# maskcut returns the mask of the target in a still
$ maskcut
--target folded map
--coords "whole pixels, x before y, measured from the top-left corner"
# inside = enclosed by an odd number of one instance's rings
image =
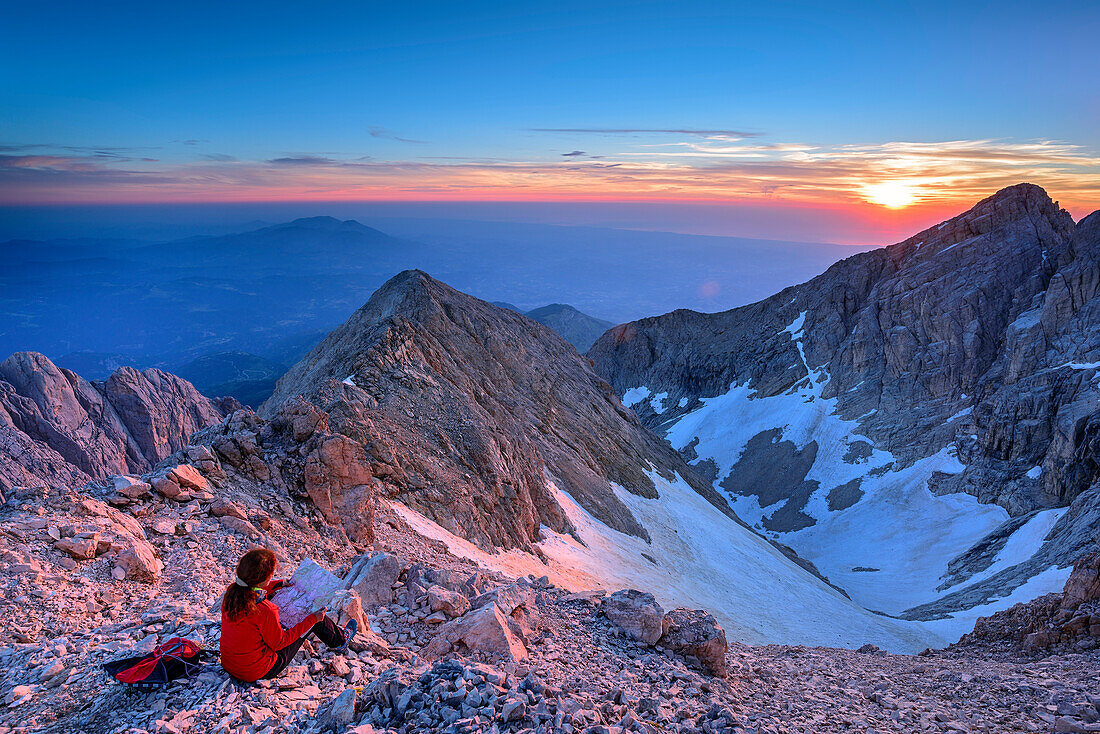
[[[333,594],[344,588],[344,581],[319,565],[311,559],[307,558],[301,562],[290,581],[290,585],[279,589],[269,599],[279,608],[281,625],[285,628],[292,627],[304,619],[312,612],[329,605]]]

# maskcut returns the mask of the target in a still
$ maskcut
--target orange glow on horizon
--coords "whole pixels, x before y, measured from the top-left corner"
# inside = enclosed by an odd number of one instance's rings
[[[1025,181],[1036,183],[1080,206],[1100,202],[1100,156],[1081,146],[1051,141],[956,140],[937,143],[899,142],[829,146],[700,138],[654,146],[628,146],[610,154],[587,159],[449,159],[375,160],[352,157],[304,156],[257,160],[123,161],[44,148],[4,157],[0,173],[0,201],[11,204],[70,203],[305,201],[630,201],[782,203],[786,206],[852,207],[861,202],[896,210],[929,204],[964,208],[1006,186]]]
[[[752,142],[694,140],[688,143],[632,149],[588,160],[504,160],[500,159],[375,161],[352,158],[305,157],[251,161],[116,162],[62,152],[9,155],[0,182],[0,206],[69,205],[356,202],[647,203],[663,205],[706,205],[823,213],[843,217],[876,239],[862,244],[882,244],[954,216],[1002,188],[1025,181],[1039,184],[1078,218],[1100,207],[1100,157],[1079,146],[1054,142],[952,141],[941,143],[896,142],[865,145],[762,145]]]

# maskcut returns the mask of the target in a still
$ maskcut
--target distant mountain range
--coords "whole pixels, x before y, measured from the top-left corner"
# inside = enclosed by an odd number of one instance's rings
[[[548,326],[562,336],[580,352],[584,352],[605,332],[614,325],[612,322],[596,318],[583,313],[569,305],[557,303],[526,311],[506,302],[494,302],[494,305],[524,314],[533,319]]]
[[[605,229],[491,223],[390,221],[402,232],[420,232],[426,238],[398,237],[354,221],[314,217],[242,232],[151,243],[128,239],[13,240],[0,245],[0,354],[30,349],[45,353],[91,379],[104,378],[120,364],[174,369],[212,353],[245,352],[281,365],[290,365],[359,307],[389,277],[410,267],[426,270],[469,293],[491,300],[510,301],[523,311],[548,303],[565,303],[616,322],[681,307],[714,310],[747,302],[812,275],[853,250],[845,247]],[[577,346],[584,348],[601,326],[563,314],[544,316],[558,321]]]

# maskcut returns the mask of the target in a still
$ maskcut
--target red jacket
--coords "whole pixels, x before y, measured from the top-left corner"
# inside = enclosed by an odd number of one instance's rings
[[[278,608],[271,602],[265,599],[256,604],[250,613],[236,620],[230,620],[222,607],[220,651],[222,666],[228,673],[242,681],[253,682],[260,679],[271,670],[277,659],[276,652],[294,643],[322,618],[318,613],[312,614],[290,629],[283,629],[280,623]],[[264,587],[269,594],[285,583],[281,581],[273,581]]]

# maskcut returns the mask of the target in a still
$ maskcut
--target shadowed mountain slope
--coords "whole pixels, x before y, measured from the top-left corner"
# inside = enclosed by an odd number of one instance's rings
[[[1100,228],[1095,214],[1078,224],[1037,186],[1022,183],[997,193],[967,212],[893,246],[848,257],[814,279],[754,304],[716,314],[680,311],[616,326],[588,351],[597,369],[652,428],[658,428],[726,493],[740,516],[787,542],[874,609],[891,602],[883,590],[907,583],[904,566],[917,566],[931,588],[899,599],[930,601],[974,577],[982,588],[957,598],[956,608],[1002,597],[1053,565],[1063,570],[1092,536],[1096,512],[1082,508],[1051,515],[1090,489],[1100,474],[1093,438],[1100,420],[1100,298]],[[1031,521],[1028,559],[1043,546],[1042,562],[1026,566],[1011,553],[1024,536],[1014,533]],[[1058,545],[1042,542],[1058,518],[1061,530],[1077,523]],[[907,522],[910,545],[889,534],[892,527]]]

